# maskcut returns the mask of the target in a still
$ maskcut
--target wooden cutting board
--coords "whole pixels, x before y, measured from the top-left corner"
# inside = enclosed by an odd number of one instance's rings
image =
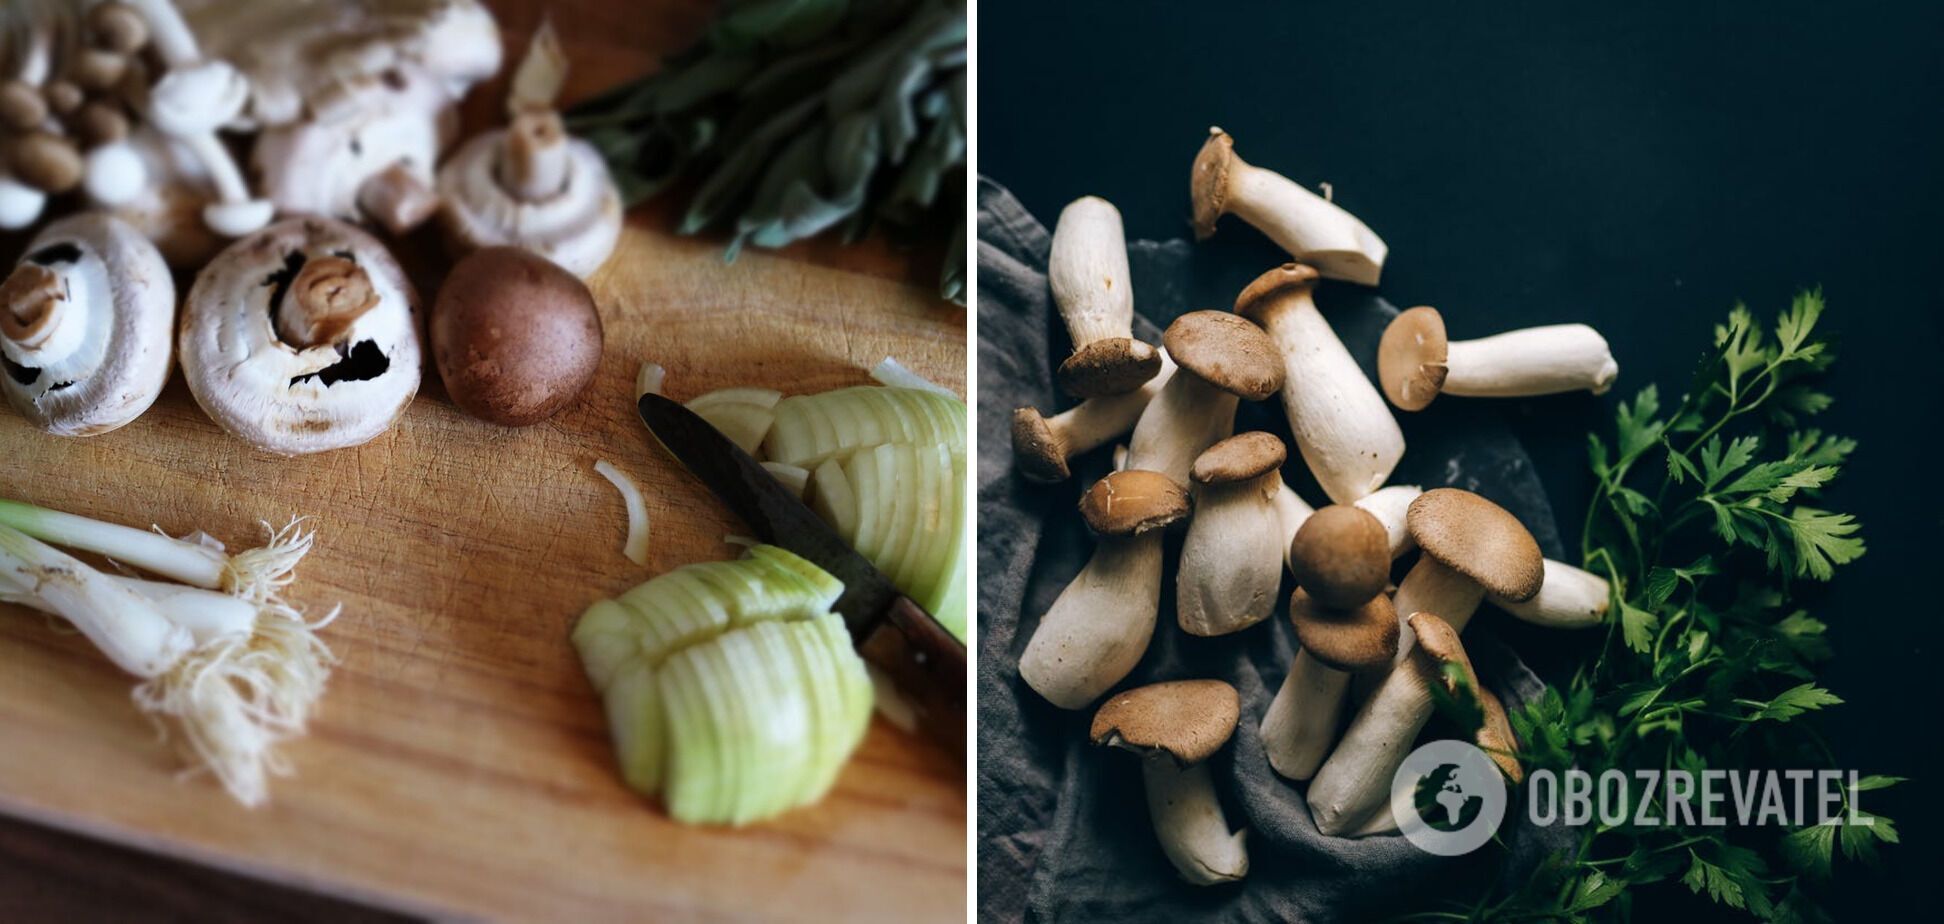
[[[344,613],[323,635],[342,658],[310,736],[287,750],[295,775],[273,782],[271,805],[246,811],[207,778],[177,780],[181,763],[128,701],[131,683],[81,639],[20,608],[0,607],[0,813],[234,871],[404,911],[444,916],[561,920],[814,919],[959,920],[966,905],[964,771],[928,744],[878,722],[828,798],[817,806],[741,830],[680,827],[619,783],[600,710],[567,637],[582,607],[681,564],[735,555],[721,537],[743,529],[652,443],[631,408],[634,371],[645,358],[668,367],[666,392],[679,399],[737,384],[804,393],[868,381],[865,370],[888,354],[963,394],[966,355],[964,313],[934,296],[935,259],[900,257],[881,245],[841,252],[825,242],[723,264],[719,242],[674,238],[667,205],[633,216],[616,255],[593,281],[608,341],[596,381],[575,407],[523,431],[495,428],[458,414],[429,370],[419,397],[394,431],[363,447],[292,460],[254,452],[205,418],[177,376],[154,408],[124,430],[81,441],[47,437],[0,409],[0,495],[180,535],[200,528],[237,547],[260,542],[260,523],[310,515],[318,537],[291,596],[317,614],[340,602]],[[650,566],[636,567],[619,553],[626,523],[620,496],[591,470],[597,458],[610,459],[642,483],[652,519]]]

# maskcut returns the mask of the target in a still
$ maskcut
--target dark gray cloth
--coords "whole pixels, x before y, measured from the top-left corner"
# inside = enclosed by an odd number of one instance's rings
[[[1085,743],[1091,711],[1066,712],[1046,704],[1017,675],[1017,661],[1040,617],[1091,554],[1092,542],[1075,510],[1080,489],[1108,470],[1110,449],[1076,460],[1074,478],[1057,485],[1032,485],[1014,473],[1009,412],[1023,405],[1054,411],[1072,402],[1055,392],[1052,370],[1071,349],[1044,277],[1050,232],[1001,187],[982,177],[979,188],[979,651],[978,666],[979,906],[985,921],[1355,921],[1422,903],[1440,884],[1491,875],[1490,848],[1450,860],[1423,853],[1397,835],[1350,840],[1319,835],[1298,787],[1271,772],[1255,731],[1294,654],[1286,607],[1262,625],[1214,640],[1189,637],[1175,626],[1172,571],[1164,578],[1159,623],[1148,653],[1122,686],[1193,677],[1225,678],[1239,690],[1243,714],[1235,738],[1211,763],[1232,825],[1249,829],[1250,874],[1242,883],[1200,888],[1182,882],[1159,850],[1149,822],[1135,758]],[[1408,450],[1392,482],[1465,487],[1501,503],[1530,527],[1549,557],[1561,552],[1551,511],[1523,449],[1497,420],[1489,402],[1449,400],[1402,419]],[[1237,222],[1210,244],[1192,248],[1185,240],[1129,242],[1138,337],[1159,343],[1157,328],[1188,309],[1231,307],[1235,292],[1278,259]],[[1381,330],[1396,310],[1368,289],[1327,284],[1318,292],[1322,311],[1370,374]],[[1487,610],[1468,629],[1465,640],[1485,681],[1513,707],[1538,693],[1541,683],[1494,634],[1504,615]],[[1503,875],[1523,876],[1543,854],[1566,849],[1565,831],[1530,827],[1521,799],[1513,800],[1500,836],[1511,853]],[[1278,400],[1240,410],[1236,430],[1263,429],[1290,439]],[[1323,497],[1294,452],[1283,474],[1313,504]],[[1169,562],[1178,553],[1179,535],[1168,539]]]

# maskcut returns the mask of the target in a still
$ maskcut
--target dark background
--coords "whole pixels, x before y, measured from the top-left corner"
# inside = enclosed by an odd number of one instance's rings
[[[1870,550],[1827,587],[1800,585],[1800,600],[1829,624],[1837,655],[1821,676],[1846,701],[1823,722],[1844,765],[1913,779],[1862,804],[1897,820],[1903,839],[1877,872],[1838,862],[1835,909],[1843,920],[1932,907],[1943,771],[1937,657],[1944,609],[1924,591],[1940,572],[1933,545],[1944,535],[1944,506],[1932,471],[1943,417],[1939,317],[1944,300],[1944,5],[1799,3],[1683,4],[1260,4],[987,0],[979,5],[979,171],[1009,187],[1049,227],[1066,201],[1094,193],[1120,207],[1129,239],[1189,237],[1188,168],[1210,124],[1229,130],[1242,157],[1312,187],[1321,182],[1391,245],[1381,293],[1395,304],[1439,306],[1455,340],[1541,323],[1586,321],[1605,333],[1623,370],[1613,393],[1505,402],[1505,415],[1535,460],[1566,536],[1576,536],[1589,495],[1585,431],[1609,427],[1614,401],[1656,381],[1666,403],[1679,397],[1715,323],[1740,299],[1766,323],[1803,287],[1822,286],[1841,358],[1825,384],[1838,401],[1817,423],[1861,444],[1824,506],[1859,515]],[[1255,231],[1228,217],[1213,241],[1271,267],[1284,257]]]

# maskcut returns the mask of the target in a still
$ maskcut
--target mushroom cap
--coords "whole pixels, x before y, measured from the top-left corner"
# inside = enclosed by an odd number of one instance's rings
[[[81,345],[66,358],[44,369],[28,369],[8,357],[0,384],[12,406],[38,428],[59,436],[87,436],[108,432],[129,423],[153,404],[166,382],[171,367],[176,301],[172,276],[157,249],[137,230],[103,212],[82,212],[49,224],[31,242],[22,261],[44,266],[61,278],[72,273],[86,282],[64,285],[68,292],[84,290],[89,302]]]
[[[1355,607],[1382,593],[1389,578],[1391,560],[1387,530],[1375,516],[1360,508],[1349,505],[1328,505],[1314,512],[1295,533],[1290,544],[1288,563],[1296,582],[1324,607],[1340,609]]]
[[[1087,344],[1077,350],[1062,363],[1058,371],[1061,387],[1069,393],[1081,398],[1122,394],[1135,390],[1155,376],[1161,368],[1161,355],[1153,346],[1137,339],[1127,338],[1104,338]]]
[[[1420,495],[1409,507],[1406,525],[1425,554],[1482,585],[1488,593],[1515,602],[1529,600],[1540,590],[1544,577],[1544,559],[1532,535],[1516,518],[1498,505],[1474,493],[1454,488],[1437,488]]]
[[[1080,510],[1089,527],[1099,534],[1109,536],[1130,536],[1165,527],[1187,516],[1190,509],[1189,496],[1184,488],[1163,473],[1141,470],[1124,470],[1111,473],[1095,482],[1081,499]]]
[[[489,246],[516,246],[538,253],[583,279],[594,274],[617,244],[622,224],[620,197],[601,155],[590,145],[577,137],[564,139],[569,160],[565,184],[557,194],[535,201],[522,201],[502,185],[497,168],[509,133],[502,129],[480,134],[463,144],[438,172],[437,185],[442,202],[442,222],[453,244],[462,251]]]
[[[1064,442],[1058,438],[1048,421],[1036,407],[1021,407],[1014,411],[1012,419],[1012,439],[1016,465],[1027,479],[1040,482],[1057,482],[1066,480],[1071,474],[1066,455]]]
[[[1193,223],[1197,240],[1206,239],[1214,233],[1217,221],[1225,213],[1230,183],[1229,179],[1232,168],[1237,159],[1233,153],[1233,139],[1219,127],[1211,127],[1207,138],[1193,163],[1191,179],[1191,194],[1193,202]]]
[[[437,294],[429,329],[435,360],[449,395],[463,410],[476,418],[508,426],[527,426],[552,416],[578,396],[595,374],[602,353],[603,331],[596,303],[582,280],[545,258],[519,248],[496,247],[477,250],[455,265]]]
[[[200,272],[187,298],[179,344],[183,374],[196,400],[216,423],[260,449],[284,455],[297,455],[362,444],[385,432],[402,415],[418,388],[422,361],[417,318],[417,294],[392,255],[376,238],[349,224],[322,218],[299,218],[280,222],[233,243]],[[278,338],[272,315],[283,308],[290,282],[313,256],[334,256],[356,264],[377,296],[377,303],[346,326],[337,341],[299,349]]]
[[[318,116],[262,131],[254,147],[252,161],[264,194],[282,214],[319,215],[351,222],[366,222],[376,217],[367,215],[359,199],[366,183],[394,168],[402,168],[429,190],[434,183],[434,171],[443,145],[439,120],[450,104],[443,87],[426,74],[412,68],[394,68],[391,79],[367,77],[346,83],[328,118]]]
[[[250,99],[251,88],[248,78],[227,62],[219,59],[207,59],[185,66],[171,69],[151,88],[146,113],[149,122],[163,132],[173,136],[197,135],[215,132],[238,116]]]
[[[1197,764],[1216,753],[1230,738],[1239,720],[1239,696],[1230,684],[1217,680],[1189,680],[1158,683],[1118,693],[1099,707],[1089,729],[1092,743],[1138,751],[1165,751],[1183,765]]]
[[[1328,667],[1345,672],[1369,670],[1391,662],[1396,654],[1400,638],[1400,627],[1390,598],[1380,593],[1356,607],[1340,610],[1323,607],[1304,589],[1298,588],[1291,595],[1290,614],[1300,646]]]
[[[1321,274],[1313,267],[1298,263],[1285,263],[1258,276],[1238,295],[1233,311],[1259,324],[1264,323],[1264,313],[1269,306],[1280,303],[1285,295],[1309,295]]]
[[[1191,476],[1195,482],[1207,485],[1227,484],[1255,479],[1279,468],[1286,459],[1286,448],[1279,438],[1269,432],[1251,431],[1221,440],[1206,450],[1194,461]]]
[[[1379,379],[1385,394],[1396,407],[1407,411],[1423,410],[1439,395],[1447,375],[1448,344],[1445,326],[1440,313],[1430,306],[1419,306],[1406,310],[1393,319],[1382,334],[1378,355]]]
[[[1204,310],[1186,313],[1172,322],[1164,333],[1164,347],[1180,367],[1218,388],[1252,401],[1265,399],[1282,388],[1285,372],[1283,360],[1274,343],[1262,329],[1238,316],[1218,311]]]
[[[1483,721],[1475,736],[1475,742],[1512,782],[1517,783],[1523,780],[1522,768],[1516,757],[1517,741],[1509,722],[1509,717],[1500,699],[1489,689],[1480,684],[1476,686],[1477,698],[1483,714]]]
[[[1478,687],[1476,676],[1457,632],[1443,619],[1433,614],[1418,612],[1410,615],[1407,620],[1415,635],[1412,658],[1428,679],[1443,686],[1450,692],[1456,691],[1451,679],[1445,676],[1443,669],[1446,665],[1457,665],[1474,688]]]

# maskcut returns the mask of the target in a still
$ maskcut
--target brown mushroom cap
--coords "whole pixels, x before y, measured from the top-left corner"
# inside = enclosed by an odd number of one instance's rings
[[[1071,474],[1066,456],[1064,441],[1058,438],[1048,421],[1035,407],[1021,407],[1014,411],[1012,421],[1012,438],[1016,465],[1028,480],[1043,482],[1057,482],[1066,480]]]
[[[1061,387],[1069,393],[1082,398],[1126,393],[1135,390],[1155,376],[1161,368],[1161,354],[1150,344],[1131,338],[1108,338],[1090,342],[1076,351],[1063,362],[1058,371]]]
[[[1239,698],[1233,686],[1218,680],[1187,680],[1153,684],[1117,694],[1099,708],[1090,727],[1090,738],[1094,744],[1121,747],[1138,751],[1165,751],[1185,766],[1199,763],[1216,753],[1230,738],[1239,720]]]
[[[1401,633],[1391,599],[1381,594],[1372,597],[1361,606],[1346,610],[1333,610],[1322,607],[1304,590],[1298,587],[1290,599],[1290,614],[1300,646],[1327,666],[1345,672],[1368,670],[1391,662],[1396,653]]]
[[[1428,306],[1418,306],[1400,313],[1385,329],[1380,342],[1378,357],[1379,378],[1385,394],[1396,407],[1407,411],[1423,410],[1439,395],[1447,375],[1448,344],[1445,327],[1439,312]]]
[[[1475,493],[1453,488],[1438,488],[1422,494],[1408,507],[1407,528],[1425,554],[1482,585],[1488,593],[1516,602],[1528,600],[1538,593],[1544,578],[1543,557],[1532,535],[1510,512]]]
[[[439,291],[431,321],[431,336],[437,367],[452,399],[471,416],[507,426],[526,426],[552,416],[581,393],[597,371],[604,337],[599,314],[591,293],[579,278],[539,254],[513,247],[489,247],[474,251],[456,264]]]
[[[1265,399],[1282,388],[1285,372],[1283,362],[1273,342],[1263,330],[1243,318],[1219,311],[1204,310],[1190,312],[1179,317],[1164,331],[1164,345],[1178,366],[1216,387],[1252,401]]]
[[[1449,692],[1456,692],[1455,686],[1443,670],[1446,665],[1457,665],[1469,684],[1475,689],[1479,686],[1471,664],[1456,631],[1443,619],[1433,614],[1420,612],[1409,615],[1408,621],[1415,635],[1415,642],[1411,657],[1430,682],[1440,684]]]
[[[1292,538],[1288,561],[1296,581],[1322,606],[1337,609],[1354,607],[1382,594],[1390,574],[1389,540],[1384,526],[1372,514],[1351,505],[1329,505],[1318,510],[1307,519]]]
[[[1225,213],[1229,187],[1229,178],[1234,160],[1232,138],[1218,127],[1211,127],[1209,135],[1194,161],[1191,178],[1191,192],[1193,203],[1193,223],[1197,240],[1206,239],[1214,233],[1217,221]]]
[[[1523,769],[1516,757],[1517,741],[1510,725],[1507,713],[1500,699],[1482,684],[1475,687],[1483,714],[1483,723],[1476,733],[1475,742],[1499,767],[1512,782],[1517,783],[1523,780]]]
[[[1283,296],[1309,293],[1320,278],[1320,273],[1313,267],[1298,263],[1285,263],[1258,276],[1238,296],[1233,309],[1235,313],[1261,324],[1264,308],[1280,301]]]
[[[1212,485],[1228,484],[1255,479],[1279,468],[1286,459],[1286,448],[1279,438],[1268,432],[1250,431],[1221,440],[1202,453],[1193,463],[1191,478],[1199,484]]]
[[[1184,488],[1163,473],[1141,470],[1125,470],[1111,473],[1093,484],[1080,501],[1080,510],[1089,527],[1099,534],[1110,536],[1129,536],[1164,527],[1185,517],[1190,509],[1188,494]]]

